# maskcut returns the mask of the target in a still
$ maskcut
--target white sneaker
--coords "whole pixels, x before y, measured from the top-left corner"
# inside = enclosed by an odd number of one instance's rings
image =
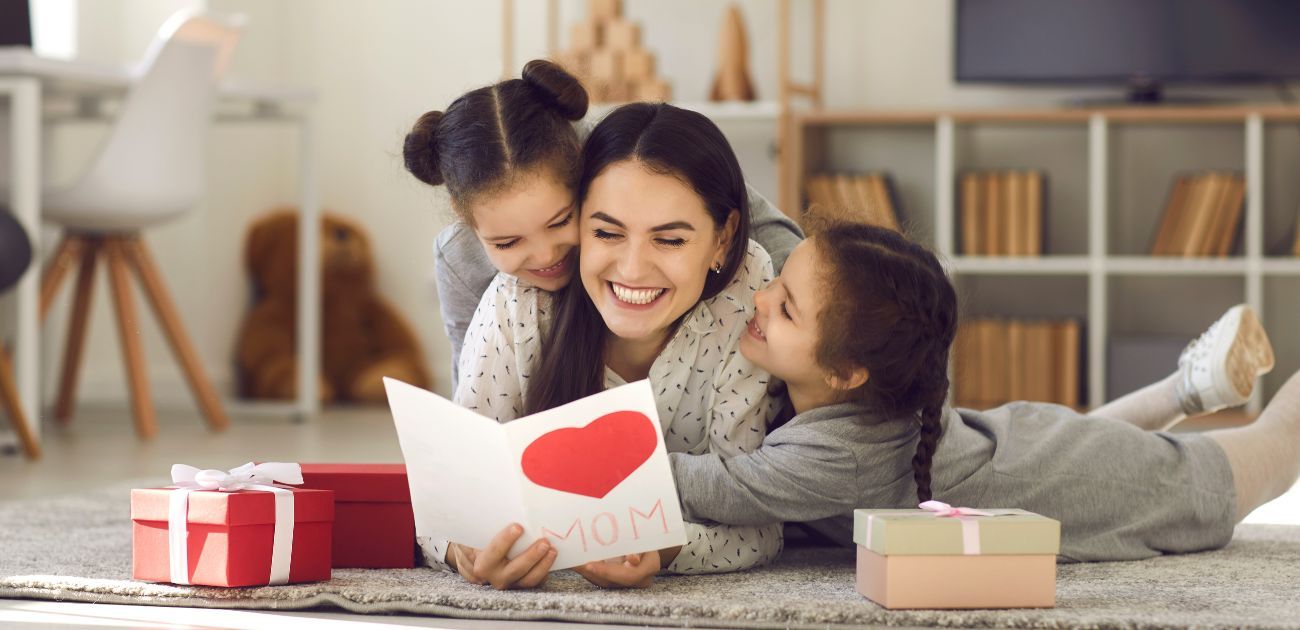
[[[1183,376],[1182,388],[1188,400],[1184,400],[1185,411],[1206,413],[1233,406],[1244,404],[1251,394],[1256,379],[1274,368],[1274,354],[1266,333],[1255,311],[1247,305],[1241,304],[1231,308],[1199,337],[1188,345],[1181,354],[1178,363]]]

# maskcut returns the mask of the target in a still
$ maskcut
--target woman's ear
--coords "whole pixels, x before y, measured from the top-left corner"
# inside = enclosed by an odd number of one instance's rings
[[[718,234],[718,244],[711,265],[716,268],[724,264],[729,250],[737,231],[740,217],[739,211],[733,209],[729,214],[727,219]]]
[[[850,370],[842,371],[838,373],[827,373],[825,379],[828,385],[833,389],[839,391],[850,391],[858,388],[865,384],[869,381],[869,371],[865,368],[857,367]]]

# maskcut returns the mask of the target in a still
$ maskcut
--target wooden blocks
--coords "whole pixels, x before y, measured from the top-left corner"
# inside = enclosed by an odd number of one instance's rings
[[[605,35],[604,44],[610,48],[622,51],[637,50],[640,46],[640,28],[637,24],[621,19],[616,19],[604,23]]]
[[[571,25],[568,49],[555,54],[554,60],[580,80],[588,92],[591,102],[623,102],[636,100],[665,101],[671,99],[671,85],[655,75],[656,64],[654,55],[642,47],[641,26],[622,17],[621,0],[587,0],[588,11],[584,19]]]

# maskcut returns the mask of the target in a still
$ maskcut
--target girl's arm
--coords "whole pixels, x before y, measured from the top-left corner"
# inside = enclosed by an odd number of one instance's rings
[[[810,521],[852,512],[859,494],[854,484],[868,482],[858,472],[856,452],[844,440],[813,427],[787,425],[773,432],[759,448],[747,454],[725,458],[716,453],[697,454],[671,453],[670,459],[685,519],[747,525],[756,525],[784,521]]]
[[[441,315],[450,346],[452,363],[452,390],[456,390],[459,380],[459,361],[467,330],[478,305],[497,272],[471,230],[461,223],[455,223],[443,229],[439,234],[435,244],[435,263],[436,287]]]
[[[776,523],[760,526],[741,526],[685,522],[687,542],[681,549],[674,560],[663,570],[668,573],[691,574],[718,573],[744,570],[770,563],[780,554],[783,546],[782,524]]]
[[[788,216],[778,209],[752,187],[747,184],[748,201],[750,209],[752,238],[756,241],[769,253],[775,271],[779,273],[793,248],[804,238],[804,234],[796,223]]]

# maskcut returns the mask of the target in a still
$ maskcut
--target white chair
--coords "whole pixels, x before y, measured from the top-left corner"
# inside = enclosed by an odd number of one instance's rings
[[[156,422],[128,277],[131,269],[139,278],[211,429],[224,430],[229,421],[183,327],[169,294],[141,236],[142,229],[177,218],[194,207],[204,193],[206,152],[216,87],[238,39],[243,20],[182,11],[166,22],[146,56],[141,77],[131,88],[107,140],[85,174],[69,189],[44,194],[44,218],[64,228],[64,235],[44,274],[39,310],[44,320],[62,281],[75,263],[79,268],[54,417],[65,421],[71,416],[92,293],[94,268],[100,255],[106,260],[124,354],[137,434],[146,440],[156,433]]]

